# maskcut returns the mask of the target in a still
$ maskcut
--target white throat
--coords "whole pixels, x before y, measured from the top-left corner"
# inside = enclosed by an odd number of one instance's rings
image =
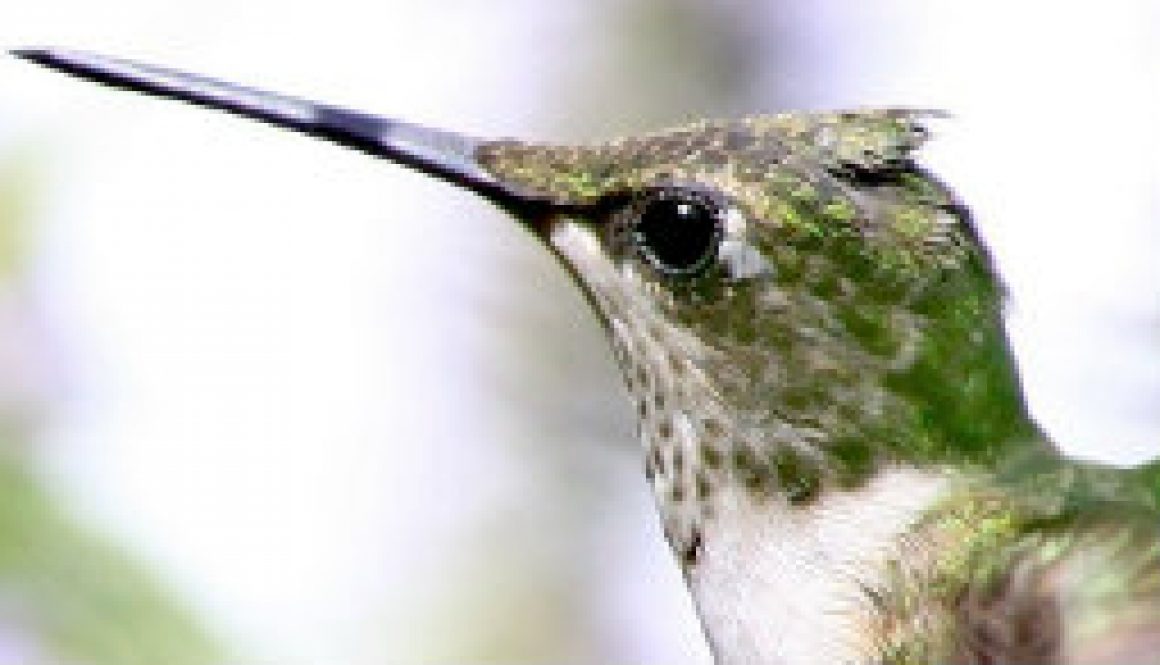
[[[808,507],[794,507],[776,500],[760,501],[740,487],[721,487],[715,507],[715,517],[704,524],[704,552],[699,564],[690,572],[689,583],[703,624],[719,665],[801,665],[822,663],[849,664],[867,662],[872,648],[866,629],[869,605],[863,589],[884,583],[883,561],[900,549],[900,537],[938,497],[947,484],[945,477],[911,469],[884,469],[863,488],[850,491],[833,490]]]

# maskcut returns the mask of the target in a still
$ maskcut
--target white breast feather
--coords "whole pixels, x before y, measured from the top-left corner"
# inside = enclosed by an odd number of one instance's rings
[[[689,581],[701,618],[720,665],[802,665],[862,663],[868,655],[869,644],[860,630],[860,616],[869,609],[862,589],[882,582],[881,561],[896,549],[899,537],[940,494],[947,482],[939,476],[910,469],[885,469],[864,487],[851,491],[832,491],[810,507],[793,507],[773,500],[759,501],[739,487],[721,487],[716,517],[705,525],[705,552]]]

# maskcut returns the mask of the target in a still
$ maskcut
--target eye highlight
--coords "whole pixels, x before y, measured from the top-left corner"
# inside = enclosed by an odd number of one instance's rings
[[[630,237],[640,253],[652,267],[663,274],[671,276],[687,276],[697,274],[709,266],[716,257],[723,232],[723,213],[720,205],[705,193],[683,188],[670,187],[648,191],[634,207],[634,214],[630,226]]]

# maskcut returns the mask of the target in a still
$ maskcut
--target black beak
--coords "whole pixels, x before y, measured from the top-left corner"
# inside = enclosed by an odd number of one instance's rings
[[[391,119],[248,88],[193,74],[78,51],[50,49],[15,49],[13,55],[50,68],[103,84],[225,111],[314,136],[385,158],[475,192],[513,212],[521,212],[537,203],[507,187],[479,165],[475,155],[480,142],[472,138]]]

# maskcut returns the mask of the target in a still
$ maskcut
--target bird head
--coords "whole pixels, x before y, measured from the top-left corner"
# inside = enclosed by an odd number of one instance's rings
[[[926,123],[935,113],[905,110],[866,111],[761,116],[732,121],[702,122],[664,132],[588,146],[544,146],[512,141],[484,142],[475,153],[479,164],[521,197],[542,203],[522,216],[526,224],[544,239],[585,292],[606,328],[637,412],[646,470],[665,516],[666,533],[686,564],[696,559],[696,526],[714,490],[724,484],[743,487],[756,496],[807,506],[828,490],[855,489],[886,465],[949,466],[990,465],[1032,431],[1001,322],[1002,288],[966,210],[945,186],[915,163],[915,153],[929,135]]]
[[[684,563],[695,562],[699,545],[695,525],[718,487],[741,488],[755,498],[806,507],[827,492],[855,488],[889,465],[961,467],[992,464],[1012,443],[1033,433],[1001,322],[1002,289],[966,210],[945,186],[917,164],[914,156],[928,136],[927,122],[936,113],[898,109],[758,116],[734,121],[702,122],[650,135],[581,146],[554,146],[508,140],[484,141],[155,67],[70,51],[24,50],[20,57],[108,84],[221,109],[367,151],[470,189],[504,208],[557,254],[604,324],[638,412],[646,471],[660,502],[669,538]]]

